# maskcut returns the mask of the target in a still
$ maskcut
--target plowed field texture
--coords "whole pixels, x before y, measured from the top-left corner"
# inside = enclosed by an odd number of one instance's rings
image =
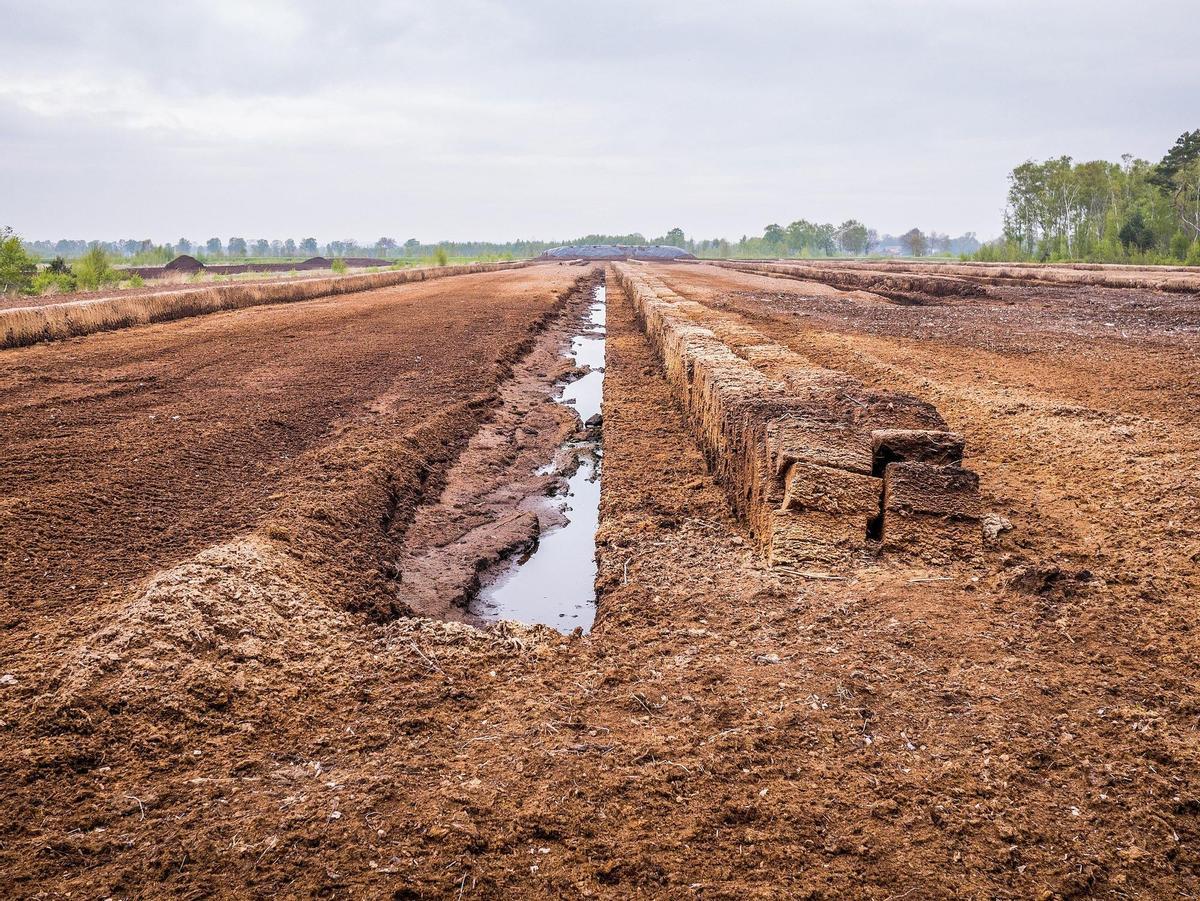
[[[1200,896],[1200,283],[1193,270],[802,262],[639,262],[545,262],[360,276],[258,290],[241,286],[0,311],[8,336],[0,355],[0,897],[21,898],[1127,898]]]

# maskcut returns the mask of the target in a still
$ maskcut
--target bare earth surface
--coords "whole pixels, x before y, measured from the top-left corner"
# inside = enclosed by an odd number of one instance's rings
[[[1096,288],[988,286],[983,294],[902,305],[866,292],[697,264],[642,265],[680,294],[833,370],[928,401],[965,439],[987,510],[1012,523],[977,559],[931,567],[880,557],[820,577],[768,569],[713,478],[631,307],[609,276],[597,625],[586,637],[503,625],[492,630],[404,615],[406,543],[429,541],[432,503],[452,522],[471,522],[472,492],[444,475],[477,434],[517,437],[506,380],[557,374],[536,337],[577,305],[592,268],[545,266],[399,287],[330,300],[220,314],[0,354],[4,673],[0,687],[0,891],[11,897],[664,897],[1193,897],[1200,889],[1200,691],[1195,618],[1200,543],[1199,305],[1193,295]],[[489,516],[500,517],[501,454],[479,454]],[[560,441],[562,420],[531,415],[527,445]]]
[[[53,620],[88,608],[109,588],[118,588],[249,528],[282,505],[283,491],[319,462],[314,456],[366,431],[373,438],[402,435],[453,407],[485,399],[536,322],[579,274],[562,267],[539,267],[538,271],[473,275],[310,302],[219,314],[6,352],[0,358],[0,443],[4,488],[0,518],[3,621],[23,641],[43,632],[31,626],[44,614]]]

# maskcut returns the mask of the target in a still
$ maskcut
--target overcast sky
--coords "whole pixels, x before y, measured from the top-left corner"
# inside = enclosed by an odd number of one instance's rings
[[[0,2],[0,220],[28,238],[265,237],[472,239],[567,238],[592,231],[661,234],[678,224],[692,237],[756,235],[770,221],[860,219],[883,232],[921,228],[997,235],[1009,169],[1029,157],[1117,158],[1126,151],[1156,161],[1182,131],[1200,127],[1200,11],[1195,0],[996,0],[635,2],[407,0],[235,0]]]

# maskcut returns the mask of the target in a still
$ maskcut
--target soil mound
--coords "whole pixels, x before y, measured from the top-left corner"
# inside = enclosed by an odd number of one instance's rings
[[[297,263],[288,261],[273,263],[268,262],[206,265],[190,255],[181,255],[163,266],[121,267],[122,272],[131,275],[136,274],[145,279],[153,279],[176,273],[190,274],[202,271],[220,275],[232,275],[259,272],[265,273],[331,269],[333,263],[330,259],[318,256]],[[346,257],[345,262],[350,268],[370,268],[391,266],[393,261],[375,258]]]
[[[338,630],[347,631],[346,614],[315,602],[301,589],[294,562],[260,539],[249,538],[210,548],[190,560],[157,575],[99,631],[81,641],[57,675],[52,707],[61,717],[73,710],[121,709],[171,715],[184,721],[198,721],[208,709],[224,709],[239,695],[257,696],[276,676],[299,680],[326,656]]]
[[[918,273],[890,273],[851,266],[841,267],[799,263],[760,263],[745,261],[722,261],[715,265],[750,273],[760,273],[818,282],[843,291],[865,291],[899,304],[908,305],[936,304],[943,301],[987,296],[987,288],[965,278]]]
[[[203,264],[193,256],[184,254],[177,257],[168,263],[163,268],[164,272],[185,272],[190,273],[199,271],[205,268]]]

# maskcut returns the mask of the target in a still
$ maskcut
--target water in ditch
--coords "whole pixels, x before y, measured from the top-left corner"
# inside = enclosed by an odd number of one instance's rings
[[[567,461],[563,469],[569,473],[566,491],[547,500],[558,505],[568,519],[565,525],[544,532],[532,552],[510,564],[509,568],[482,588],[472,607],[475,614],[490,620],[510,619],[528,623],[544,623],[568,633],[577,627],[589,630],[595,616],[595,536],[598,524],[602,454],[599,428],[587,430],[584,438],[570,441],[555,459]],[[604,284],[596,287],[583,331],[572,339],[569,352],[576,365],[591,367],[587,373],[564,387],[558,401],[573,406],[583,424],[600,412],[604,377],[606,296]]]

